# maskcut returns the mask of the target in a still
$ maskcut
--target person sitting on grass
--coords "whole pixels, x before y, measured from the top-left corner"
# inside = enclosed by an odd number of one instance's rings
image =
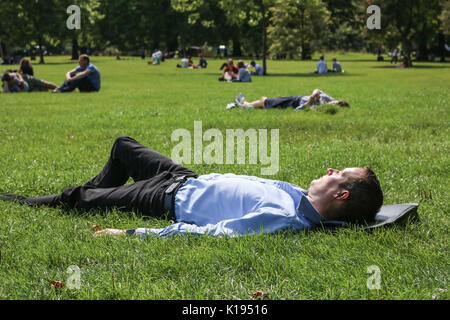
[[[334,72],[339,73],[343,72],[342,68],[340,64],[335,57],[334,59],[333,57],[332,62],[333,60],[332,67],[333,69],[332,70],[328,70],[328,72]]]
[[[28,74],[22,74],[19,72],[12,72],[6,71],[2,74],[3,90],[4,93],[13,92],[20,92],[43,91],[54,90],[58,86],[51,82],[39,79]]]
[[[186,57],[184,57],[181,59],[181,63],[176,65],[178,66],[176,67],[181,68],[189,68],[189,60],[191,60]]]
[[[284,97],[268,98],[264,96],[258,100],[248,103],[241,92],[235,99],[235,103],[231,103],[227,105],[227,110],[237,106],[244,109],[261,109],[280,108],[284,109],[291,106],[297,110],[301,110],[307,107],[312,109],[320,105],[329,104],[336,104],[343,107],[349,107],[349,104],[343,100],[337,100],[329,96],[320,90],[319,89],[315,89],[310,96],[296,96]]]
[[[277,232],[281,230],[299,230],[320,227],[323,221],[345,221],[351,223],[363,223],[372,221],[383,203],[383,194],[378,180],[374,172],[369,168],[348,168],[341,170],[329,168],[321,178],[312,181],[308,190],[287,182],[242,175],[213,173],[199,176],[194,172],[163,155],[140,144],[132,138],[123,136],[116,139],[111,149],[110,156],[103,169],[98,175],[83,185],[64,189],[60,195],[29,197],[12,194],[1,194],[0,199],[7,201],[13,201],[32,206],[47,206],[54,207],[62,205],[68,208],[87,210],[108,210],[114,208],[124,211],[136,211],[146,216],[157,217],[167,216],[178,222],[165,228],[135,228],[126,230],[104,229],[95,235],[113,234],[152,235],[164,237],[179,234],[208,234],[214,236],[238,236]],[[134,184],[125,184],[130,177],[134,180]]]
[[[398,68],[409,68],[411,65],[410,61],[405,55],[405,58],[404,56],[401,64],[396,67]]]
[[[254,71],[252,71],[251,74],[254,75],[258,76],[262,76],[264,75],[264,71],[262,66],[258,64],[254,61],[251,61],[250,65],[256,70]]]
[[[228,59],[227,63],[223,70],[222,75],[219,79],[219,81],[231,81],[238,78],[239,69],[233,64],[233,60],[231,59],[232,58]]]
[[[100,72],[96,66],[90,62],[89,56],[85,54],[80,55],[78,60],[79,66],[74,69],[67,72],[66,75],[66,79],[62,85],[54,90],[53,92],[59,93],[72,92],[77,88],[81,92],[99,92],[101,84],[100,76]]]
[[[156,49],[152,55],[152,61],[149,61],[148,64],[151,65],[160,65],[161,63],[162,57],[163,59],[163,54],[160,50]]]
[[[324,60],[324,56],[321,56],[317,64],[317,71],[316,69],[315,73],[320,74],[328,73],[326,72],[328,71],[326,62]]]
[[[27,75],[34,76],[34,71],[30,61],[28,59],[24,58],[22,60],[21,58],[19,72],[20,73],[23,75]]]
[[[232,80],[232,82],[250,82],[252,81],[250,72],[249,71],[242,60],[239,60],[238,63],[238,69],[239,69],[237,78]]]
[[[196,66],[199,68],[207,68],[208,63],[207,62],[207,61],[203,54],[200,54],[199,57],[199,64]]]

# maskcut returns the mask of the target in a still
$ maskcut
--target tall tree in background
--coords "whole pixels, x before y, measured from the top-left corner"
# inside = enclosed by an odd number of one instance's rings
[[[20,31],[20,25],[16,26],[17,22],[18,8],[17,3],[13,1],[7,1],[2,4],[0,12],[0,55],[4,61],[7,55],[9,46],[16,40],[18,34],[17,31]]]
[[[282,57],[286,57],[291,59],[301,51],[302,60],[311,59],[312,48],[312,44],[315,40],[316,44],[315,49],[322,44],[315,39],[323,39],[328,29],[329,17],[329,13],[322,2],[319,0],[278,0],[276,4],[270,9],[272,13],[271,25],[268,30],[271,43],[270,52]]]
[[[139,50],[145,47],[150,47],[153,49],[164,45],[167,49],[172,50],[177,49],[178,33],[182,32],[183,22],[180,18],[180,15],[172,9],[170,0],[154,0],[150,1],[130,0],[101,0],[98,10],[101,17],[98,22],[102,39],[106,41],[108,45],[116,46],[120,50]]]
[[[66,24],[65,11],[61,10],[58,0],[36,0],[32,1],[26,0],[16,0],[17,8],[17,18],[15,24],[22,27],[20,30],[11,30],[11,32],[20,32],[21,37],[29,39],[36,43],[39,49],[40,60],[39,63],[45,63],[44,58],[44,46],[48,40],[57,35],[57,30],[61,30],[61,26]]]
[[[195,17],[199,18],[202,10],[210,3],[216,1],[218,7],[223,11],[223,15],[226,20],[226,29],[232,31],[231,39],[233,42],[233,50],[235,55],[240,55],[240,44],[241,40],[239,31],[247,27],[259,27],[261,31],[261,45],[264,73],[267,71],[266,57],[267,53],[267,29],[269,22],[270,12],[270,8],[275,2],[275,0],[212,0],[208,1],[204,0],[172,0],[172,6],[177,10],[190,13],[190,22],[197,23]],[[224,28],[221,32],[225,32]]]
[[[98,45],[103,42],[98,24],[98,22],[102,17],[102,16],[98,9],[100,5],[100,0],[58,0],[58,10],[64,14],[64,23],[60,23],[60,28],[58,34],[58,39],[63,42],[71,41],[71,60],[77,60],[80,52],[80,48],[92,47],[94,44]],[[67,13],[67,8],[72,5],[77,5],[80,9],[81,29],[67,29],[66,22],[69,17],[69,13]]]
[[[363,19],[366,15],[366,10],[369,5],[374,4],[379,6],[381,10],[381,30],[373,30],[368,32],[374,37],[388,41],[392,38],[399,38],[404,56],[411,62],[411,56],[415,46],[424,48],[436,38],[436,31],[439,27],[438,21],[438,17],[441,11],[439,4],[443,0],[387,0],[380,2],[373,0],[368,0],[364,3],[355,2],[359,9],[360,17]]]
[[[237,25],[241,24],[245,22],[254,27],[259,26],[261,31],[261,46],[263,65],[264,74],[267,74],[267,53],[268,49],[267,38],[271,12],[270,9],[276,2],[276,0],[220,0],[220,7],[226,12],[228,21],[232,24]]]

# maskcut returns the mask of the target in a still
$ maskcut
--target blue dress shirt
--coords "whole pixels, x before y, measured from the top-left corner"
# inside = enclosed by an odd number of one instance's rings
[[[307,197],[307,191],[295,185],[286,182],[255,177],[230,174],[214,174],[202,175],[196,179],[190,178],[180,187],[175,197],[175,215],[178,222],[165,228],[139,228],[134,230],[136,235],[153,235],[163,237],[179,234],[185,234],[222,236],[226,235],[231,237],[257,234],[262,232],[269,233],[287,229],[294,230],[308,229],[316,226],[326,219],[311,205]]]
[[[92,84],[96,90],[100,90],[101,83],[100,76],[100,72],[96,66],[91,63],[90,62],[86,68],[81,68],[83,67],[79,66],[74,70],[77,72],[83,72],[87,69],[89,69],[91,71],[86,77]]]

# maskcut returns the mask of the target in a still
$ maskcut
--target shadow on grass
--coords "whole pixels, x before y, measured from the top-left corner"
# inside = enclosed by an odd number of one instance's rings
[[[33,64],[33,66],[37,66],[54,65],[59,65],[74,64],[78,65],[78,60],[69,60],[71,61],[57,62],[47,62],[43,64],[38,64],[40,63]]]
[[[341,73],[334,73],[318,74],[314,73],[310,72],[312,73],[270,73],[265,76],[268,77],[337,77],[356,76],[360,76],[365,74],[355,73],[347,73],[349,72]]]
[[[446,68],[450,68],[450,66],[445,66],[439,65],[441,66],[431,65],[421,65],[413,64],[413,68],[412,66],[411,69],[437,69]],[[391,69],[397,69],[397,64],[393,65],[389,65],[377,66],[371,66],[371,68]],[[410,69],[409,67],[408,69]]]
[[[356,73],[347,73],[349,72],[341,73],[329,73],[325,74],[305,73],[270,73],[270,72],[265,76],[252,76],[252,80],[259,79],[257,78],[276,77],[336,77],[357,76],[361,76],[366,74]],[[213,76],[219,78],[221,74],[217,74],[209,73],[204,75]]]

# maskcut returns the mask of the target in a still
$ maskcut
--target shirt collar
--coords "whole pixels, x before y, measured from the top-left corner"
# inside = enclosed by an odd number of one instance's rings
[[[299,205],[297,209],[300,212],[310,221],[314,224],[319,224],[323,221],[325,221],[325,217],[322,216],[312,205],[306,196],[308,192],[304,192],[302,197],[301,197]]]

